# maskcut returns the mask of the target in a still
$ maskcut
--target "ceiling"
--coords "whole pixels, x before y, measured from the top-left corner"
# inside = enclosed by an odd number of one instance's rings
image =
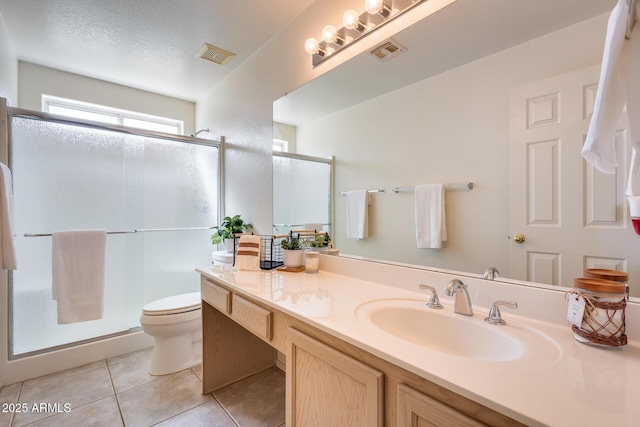
[[[183,99],[195,101],[210,90],[308,7],[313,0],[0,0],[0,13],[19,59],[25,61]],[[288,95],[284,102],[277,102],[274,113],[276,120],[294,124],[335,111],[450,69],[611,10],[617,0],[459,0],[394,37],[408,51],[384,63],[365,53]],[[205,42],[237,54],[227,65],[221,66],[195,57]],[[389,72],[391,68],[402,71]]]
[[[354,58],[278,100],[274,104],[274,120],[297,126],[407,85],[425,79],[560,29],[611,11],[618,0],[457,0],[436,13],[420,21],[391,38],[407,49],[404,53],[385,62],[366,52]]]
[[[0,0],[0,14],[5,23],[12,44],[20,60],[188,100],[195,101],[230,73],[311,4],[313,0],[89,0]],[[237,54],[227,65],[221,66],[196,57],[196,53],[205,42]]]

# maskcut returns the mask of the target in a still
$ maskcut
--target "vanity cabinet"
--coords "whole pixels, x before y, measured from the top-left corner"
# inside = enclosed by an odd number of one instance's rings
[[[383,410],[384,404],[383,373],[353,358],[348,356],[317,340],[292,328],[287,328],[287,354],[286,377],[287,411],[286,426],[384,426]]]
[[[274,348],[262,340],[257,338],[253,331],[257,330],[260,335],[267,337],[267,330],[271,330],[270,313],[260,307],[234,299],[231,291],[203,277],[201,281],[202,309],[202,354],[203,394],[209,393],[220,388],[274,366],[276,355]],[[234,307],[238,313],[232,318]]]
[[[286,423],[288,427],[327,426],[419,426],[440,425],[481,426],[520,426],[524,425],[510,418],[412,373],[311,325],[302,318],[294,317],[255,299],[247,293],[229,288],[203,275],[201,281],[203,298],[202,309],[203,333],[203,393],[208,393],[276,365],[276,349],[286,355]],[[216,293],[230,300],[229,306],[211,304],[205,287],[217,287]]]
[[[396,400],[397,408],[397,425],[411,427],[436,426],[455,426],[466,427],[487,426],[446,405],[404,384],[400,384],[397,388]]]

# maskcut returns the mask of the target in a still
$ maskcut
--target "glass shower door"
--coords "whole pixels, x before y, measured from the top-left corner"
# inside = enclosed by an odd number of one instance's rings
[[[322,224],[324,230],[331,234],[332,205],[331,201],[332,181],[331,176],[332,160],[284,153],[274,153],[273,158],[273,220],[276,234],[286,234],[292,229],[300,229],[304,224],[315,223]]]
[[[125,332],[138,327],[142,306],[151,300],[199,289],[199,279],[193,268],[210,263],[210,230],[159,231],[127,234],[108,234],[107,241],[104,307],[104,317],[99,320],[63,325],[57,325],[56,305],[51,293],[51,237],[24,237],[24,233],[49,233],[62,230],[91,229],[117,230],[203,228],[217,223],[217,147],[196,145],[99,129],[14,117],[12,121],[12,131],[10,165],[13,173],[14,197],[14,220],[18,269],[12,274],[10,323],[13,357],[98,337]]]

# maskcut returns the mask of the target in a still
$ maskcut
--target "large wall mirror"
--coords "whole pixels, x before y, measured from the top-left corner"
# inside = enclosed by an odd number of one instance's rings
[[[583,162],[580,153],[598,80],[608,17],[617,0],[482,0],[459,0],[384,41],[395,43],[403,53],[384,61],[366,52],[333,69],[274,103],[274,121],[296,126],[297,153],[323,157],[334,156],[334,243],[342,253],[480,274],[490,266],[498,267],[502,280],[515,280],[570,287],[586,268],[610,268],[629,271],[631,295],[640,298],[640,266],[634,254],[640,244],[640,236],[634,235],[624,194],[630,148],[624,122],[616,138],[622,166],[616,175],[602,175]],[[451,184],[473,182],[475,188],[446,191],[446,214],[448,238],[441,249],[417,249],[415,236],[413,191],[392,192],[393,187],[409,188],[426,183]],[[386,192],[372,194],[369,209],[369,238],[360,240],[346,238],[346,200],[339,193],[358,189],[382,189]],[[578,122],[571,136],[556,131],[555,124],[566,125],[571,119]],[[525,241],[517,244],[514,235],[523,233]]]

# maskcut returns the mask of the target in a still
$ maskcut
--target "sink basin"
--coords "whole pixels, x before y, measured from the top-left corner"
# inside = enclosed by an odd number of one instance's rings
[[[369,302],[357,307],[356,316],[360,323],[375,328],[389,336],[432,350],[470,359],[497,361],[509,361],[522,358],[531,345],[539,346],[544,339],[538,334],[524,328],[510,325],[504,326],[490,325],[483,320],[486,315],[477,313],[473,317],[454,314],[451,306],[440,310],[428,309],[424,301],[404,299],[390,299]],[[550,348],[556,347],[549,343]],[[547,351],[547,356],[552,354]]]

